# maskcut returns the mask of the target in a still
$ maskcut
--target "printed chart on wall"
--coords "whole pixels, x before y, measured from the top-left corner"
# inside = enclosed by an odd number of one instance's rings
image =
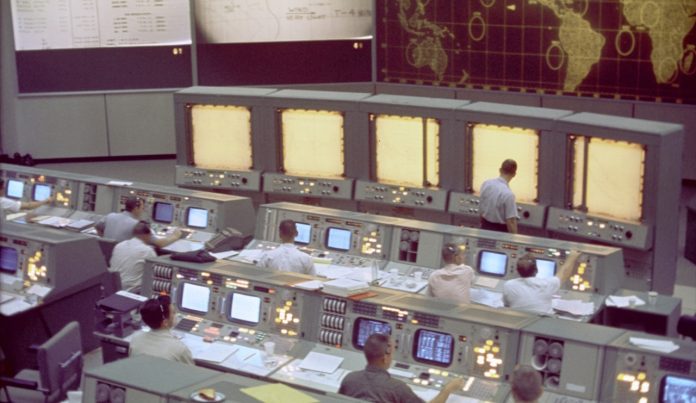
[[[377,65],[379,82],[401,83],[498,90],[696,104],[696,0],[377,0]]]

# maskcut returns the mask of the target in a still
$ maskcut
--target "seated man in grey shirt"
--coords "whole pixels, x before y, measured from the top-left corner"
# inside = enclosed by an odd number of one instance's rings
[[[105,216],[95,227],[99,235],[105,238],[113,239],[118,243],[131,239],[133,235],[133,230],[138,223],[144,218],[145,207],[143,201],[137,197],[131,196],[126,199],[124,203],[124,211],[117,213],[111,213]],[[161,248],[166,247],[182,237],[183,233],[177,228],[168,236],[161,238],[152,237],[152,245]]]
[[[368,363],[364,370],[350,373],[343,379],[338,393],[359,399],[374,402],[394,403],[423,402],[410,388],[406,383],[392,378],[386,370],[391,367],[393,348],[390,336],[384,334],[376,333],[369,336],[365,343],[364,353]],[[464,382],[462,378],[457,378],[446,384],[437,396],[430,403],[445,403],[451,393],[463,387]]]

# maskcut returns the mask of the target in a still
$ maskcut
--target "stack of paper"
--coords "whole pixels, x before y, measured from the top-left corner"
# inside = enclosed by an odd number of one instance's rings
[[[665,353],[670,353],[675,351],[680,347],[671,340],[648,339],[646,338],[630,337],[629,340],[630,343],[640,348],[652,350]]]
[[[311,291],[320,289],[323,287],[323,283],[321,281],[315,280],[310,280],[302,282],[294,284],[293,283],[293,287]]]
[[[495,308],[499,308],[504,307],[503,294],[499,292],[496,292],[484,289],[474,288],[470,288],[470,296],[471,302]]]
[[[622,307],[633,306],[638,306],[645,305],[645,301],[633,295],[629,296],[617,296],[611,295],[606,298],[605,303],[608,306]]]
[[[341,278],[325,282],[323,286],[323,291],[328,294],[344,297],[360,294],[369,290],[369,286],[368,283],[362,281],[358,281],[346,278]]]
[[[67,218],[59,217],[50,217],[44,219],[40,221],[38,221],[39,224],[58,228],[62,228],[68,226],[71,222],[71,220]]]
[[[340,366],[344,359],[343,357],[320,353],[311,351],[304,359],[299,366],[300,369],[331,374],[335,372]]]
[[[94,221],[89,220],[85,219],[79,219],[68,224],[65,228],[76,231],[81,231],[93,225]]]
[[[594,313],[595,308],[593,302],[584,302],[581,300],[575,300],[553,299],[552,304],[553,309],[559,311],[567,312],[571,314],[580,316],[591,315]]]

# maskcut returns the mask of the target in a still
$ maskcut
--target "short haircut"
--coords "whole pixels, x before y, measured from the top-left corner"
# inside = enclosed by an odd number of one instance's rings
[[[517,271],[520,276],[524,278],[532,277],[536,275],[537,271],[536,260],[529,254],[525,254],[518,259],[517,264]]]
[[[382,358],[389,353],[389,344],[390,336],[386,334],[378,333],[374,333],[369,336],[365,342],[364,349],[364,354],[368,362],[369,363],[373,363]]]
[[[502,162],[500,169],[501,172],[505,174],[511,175],[515,175],[517,170],[517,164],[515,160],[511,159],[507,159]]]
[[[163,295],[156,298],[151,299],[145,302],[140,309],[140,313],[143,320],[150,328],[155,329],[161,328],[164,320],[169,318],[171,300],[169,296]]]
[[[294,222],[295,221],[287,219],[289,220],[283,220],[279,225],[279,235],[283,238],[285,238],[294,237],[297,230]]]
[[[139,207],[141,203],[140,199],[134,196],[131,196],[126,199],[124,204],[125,208],[126,211],[130,212]]]
[[[140,221],[134,226],[133,230],[133,234],[134,236],[143,235],[150,235],[152,232],[149,223],[148,223],[144,221]]]
[[[442,258],[444,262],[448,264],[454,262],[454,258],[462,251],[459,246],[453,243],[449,243],[444,245],[442,249]]]
[[[543,393],[542,378],[538,371],[528,365],[520,365],[514,371],[511,380],[511,388],[513,396],[516,401],[533,402],[540,398]]]

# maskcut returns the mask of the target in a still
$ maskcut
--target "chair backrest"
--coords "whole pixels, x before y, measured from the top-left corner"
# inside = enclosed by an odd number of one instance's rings
[[[62,400],[69,389],[76,389],[79,385],[81,377],[83,360],[80,327],[78,322],[74,321],[69,323],[62,329],[39,347],[37,354],[37,362],[40,374],[41,389],[47,397],[47,401],[53,401]]]
[[[678,322],[677,328],[677,332],[683,336],[692,338],[696,342],[696,315],[692,316],[688,315],[682,315]]]

